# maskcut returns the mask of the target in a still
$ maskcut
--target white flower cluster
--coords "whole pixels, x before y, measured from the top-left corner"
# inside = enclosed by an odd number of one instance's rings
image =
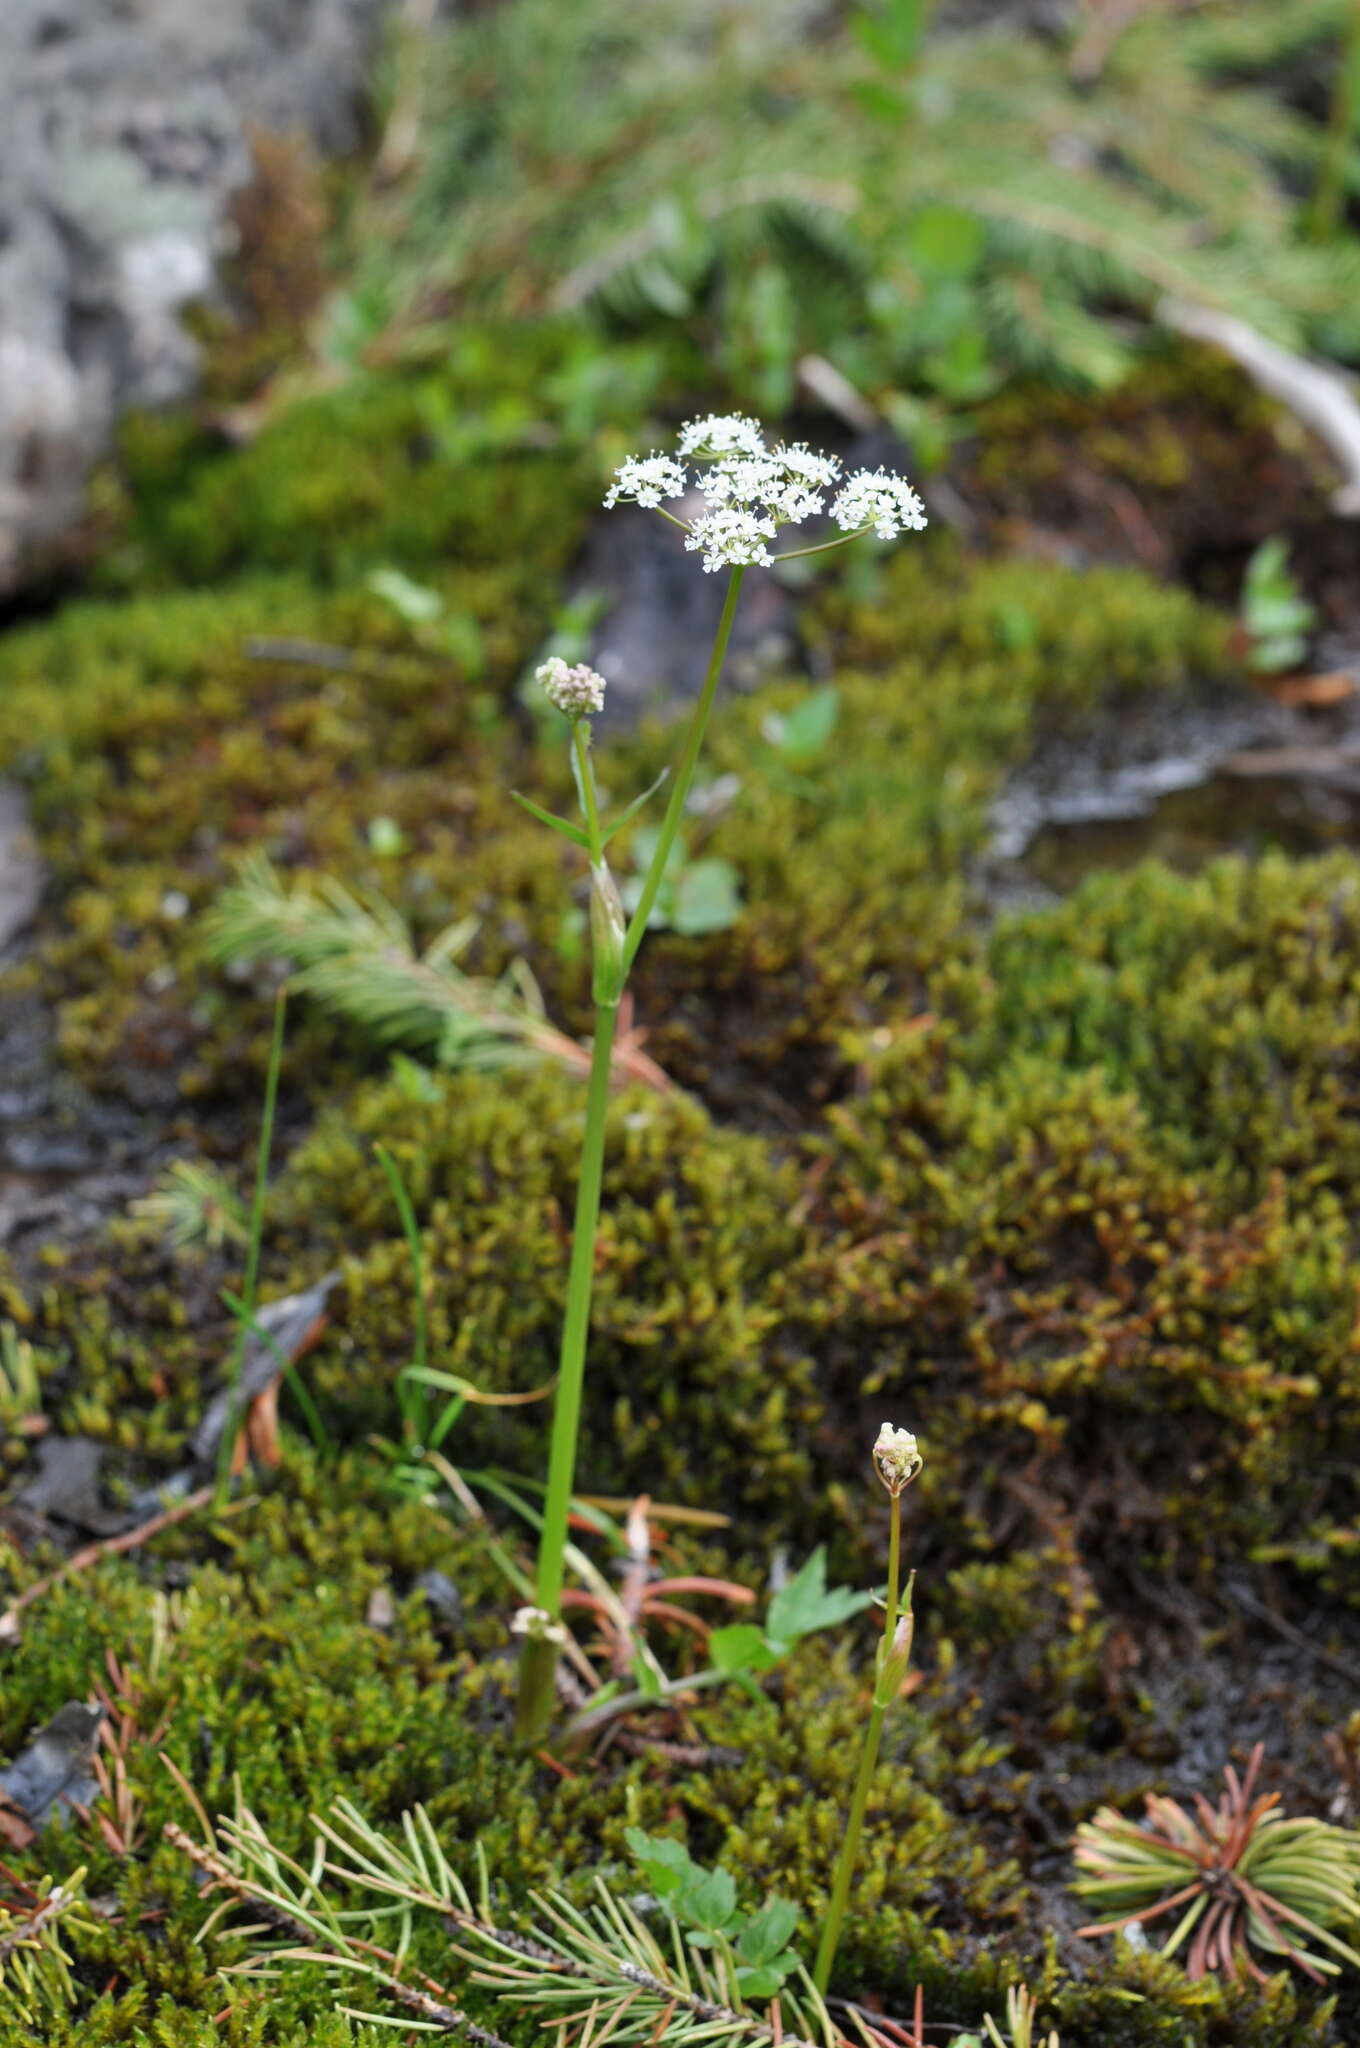
[[[679,436],[679,454],[697,464],[692,486],[683,461],[658,454],[631,458],[619,467],[604,504],[610,508],[624,501],[659,509],[662,500],[682,498],[691,487],[704,498],[706,509],[694,518],[676,522],[687,527],[686,548],[702,552],[705,571],[769,564],[773,560],[768,545],[782,527],[799,525],[826,512],[826,494],[841,482],[842,465],[837,457],[818,453],[800,443],[767,449],[758,423],[744,415],[712,415],[686,423]],[[922,503],[906,480],[880,471],[860,471],[845,481],[829,511],[846,536],[873,528],[881,537],[891,539],[901,530],[925,527]]]
[[[762,455],[765,451],[763,435],[757,421],[742,415],[710,415],[689,422],[680,430],[679,447],[682,455],[701,460],[720,459],[737,455]]]
[[[565,716],[574,721],[600,712],[603,708],[606,685],[605,680],[596,670],[584,664],[569,666],[560,656],[553,656],[537,668],[536,677],[549,701]]]
[[[550,1642],[560,1645],[567,1640],[567,1631],[563,1625],[553,1621],[546,1611],[535,1606],[526,1605],[517,1610],[510,1624],[511,1635]]]
[[[606,508],[611,508],[620,502],[629,501],[648,509],[658,507],[663,499],[682,496],[687,488],[686,475],[683,465],[674,459],[654,452],[650,456],[630,458],[616,470],[616,479],[604,501]]]
[[[766,544],[778,532],[774,520],[749,510],[727,507],[700,516],[692,522],[684,544],[688,551],[703,550],[703,569],[713,573],[724,566],[769,565],[773,559]]]
[[[915,1435],[908,1431],[884,1422],[874,1445],[873,1454],[876,1472],[890,1494],[896,1497],[916,1478],[922,1467],[922,1459]]]
[[[833,503],[830,515],[845,532],[860,532],[871,526],[880,539],[893,540],[902,530],[923,530],[927,523],[924,507],[918,495],[904,478],[879,470],[858,472],[850,478]]]

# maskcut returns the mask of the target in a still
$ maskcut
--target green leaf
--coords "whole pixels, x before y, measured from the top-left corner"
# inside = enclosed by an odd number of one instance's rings
[[[439,618],[444,610],[444,601],[438,592],[415,582],[398,569],[386,567],[373,570],[368,577],[368,587],[377,595],[385,599],[408,625],[427,624]]]
[[[631,1661],[631,1670],[638,1690],[652,1700],[659,1700],[663,1695],[663,1684],[655,1665],[640,1649],[634,1655]]]
[[[788,760],[800,765],[814,757],[825,746],[835,728],[839,712],[839,692],[835,684],[825,684],[811,691],[787,714],[772,713],[762,724],[764,737]]]
[[[739,1623],[715,1630],[709,1639],[709,1654],[715,1668],[735,1676],[742,1673],[767,1671],[782,1661],[783,1647],[770,1644],[761,1628],[753,1624]]]
[[[697,936],[728,929],[737,921],[741,911],[738,876],[730,863],[717,857],[696,862],[682,871],[675,881],[669,923],[674,931],[683,936]]]
[[[625,1829],[625,1839],[631,1852],[639,1864],[654,1896],[663,1902],[674,1898],[695,1876],[697,1870],[684,1844],[672,1838],[650,1836],[633,1825]]]
[[[747,2000],[765,1999],[777,1995],[787,1977],[799,1967],[798,1958],[787,1951],[783,1956],[773,1958],[770,1963],[757,1966],[739,1965],[736,1973],[739,1988]]]
[[[735,1881],[731,1873],[721,1866],[712,1870],[700,1872],[684,1889],[677,1903],[681,1914],[698,1930],[712,1934],[727,1931],[736,1911],[736,1892]]]
[[[838,1624],[871,1605],[875,1596],[872,1592],[858,1592],[848,1588],[828,1588],[826,1584],[826,1556],[824,1546],[818,1546],[798,1573],[772,1600],[766,1618],[766,1633],[777,1644],[791,1644],[810,1634]]]
[[[750,1917],[743,1928],[736,1944],[737,1954],[742,1961],[754,1965],[771,1965],[787,1946],[797,1927],[799,1910],[793,1902],[773,1897],[760,1911]]]
[[[512,790],[510,794],[513,800],[538,820],[579,846],[589,850],[589,837],[585,830],[543,808],[519,792]]]

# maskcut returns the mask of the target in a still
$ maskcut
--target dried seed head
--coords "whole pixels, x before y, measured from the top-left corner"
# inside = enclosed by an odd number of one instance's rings
[[[891,1496],[895,1498],[918,1476],[923,1463],[915,1435],[884,1422],[873,1447],[874,1464],[879,1478]]]

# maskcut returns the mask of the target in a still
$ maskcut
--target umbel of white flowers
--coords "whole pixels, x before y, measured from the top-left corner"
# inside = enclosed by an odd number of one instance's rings
[[[704,571],[769,564],[783,558],[768,547],[784,527],[796,527],[827,512],[840,531],[830,547],[872,531],[885,541],[928,524],[920,498],[905,478],[880,470],[860,470],[845,478],[839,459],[796,444],[767,448],[759,424],[743,415],[710,415],[682,427],[676,457],[655,453],[631,458],[620,465],[604,502],[607,507],[629,502],[658,511],[686,533],[685,548],[702,552]],[[663,501],[683,499],[693,488],[703,496],[707,510],[688,520],[668,512]],[[686,460],[695,465],[692,478]]]

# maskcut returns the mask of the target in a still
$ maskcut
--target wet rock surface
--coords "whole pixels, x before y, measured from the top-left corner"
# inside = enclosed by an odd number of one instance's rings
[[[32,924],[41,898],[43,877],[41,862],[29,823],[25,798],[17,786],[0,782],[0,949]]]
[[[217,263],[231,250],[230,203],[251,178],[250,130],[303,133],[328,152],[346,152],[358,143],[365,67],[385,0],[81,0],[10,0],[0,11],[0,597],[17,589],[78,512],[84,481],[124,406],[168,403],[193,384],[197,353],[181,322],[184,308],[212,291]]]
[[[1038,899],[1073,886],[1089,871],[1155,857],[1185,872],[1222,853],[1255,855],[1275,846],[1300,857],[1360,841],[1360,688],[1323,709],[1290,706],[1259,689],[1205,692],[1197,699],[1115,705],[1073,733],[1052,733],[1007,783],[994,804],[986,880],[994,901]],[[1333,651],[1340,674],[1360,668],[1353,650]]]

